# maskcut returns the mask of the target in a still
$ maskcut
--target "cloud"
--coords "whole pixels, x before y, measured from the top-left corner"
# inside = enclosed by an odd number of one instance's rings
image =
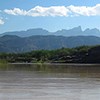
[[[0,10],[0,21],[0,25],[2,25],[6,22],[4,22],[4,18],[1,16],[2,14],[2,10]]]
[[[76,6],[70,5],[72,6],[67,7],[73,15],[77,15],[90,16],[100,16],[100,4],[96,4],[98,5],[92,7],[80,6]]]
[[[8,14],[17,15],[31,16],[35,17],[36,16],[67,16],[69,11],[69,10],[65,8],[67,7],[61,6],[56,6],[46,7],[36,6],[36,7],[29,10],[28,11],[19,9],[20,8],[15,8],[12,10],[5,9],[4,12]]]
[[[69,11],[69,10],[65,8],[67,7],[61,6],[57,6],[45,7],[35,6],[37,7],[33,8],[27,12],[27,15],[32,16],[67,16]]]
[[[3,18],[0,18],[0,25],[3,25],[4,23],[5,22],[1,19]]]
[[[27,11],[22,9],[16,8],[12,9],[8,10],[10,9],[5,9],[4,12],[8,14],[15,15],[31,16],[33,17],[40,16],[81,16],[79,15],[84,16],[100,16],[100,4],[98,4],[92,7],[82,6],[76,6],[72,5],[68,6],[57,6],[45,7],[37,6]]]
[[[19,8],[15,8],[12,10],[5,9],[4,12],[8,14],[17,15],[26,15],[27,12],[23,10],[20,10]]]

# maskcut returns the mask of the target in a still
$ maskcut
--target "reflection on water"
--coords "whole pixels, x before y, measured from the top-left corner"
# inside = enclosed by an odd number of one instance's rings
[[[64,65],[60,64],[10,64],[8,65],[0,66],[0,100],[48,100],[46,99],[51,100],[99,100],[100,96],[100,65],[83,65],[81,64],[77,65],[68,64],[70,65],[62,64]]]

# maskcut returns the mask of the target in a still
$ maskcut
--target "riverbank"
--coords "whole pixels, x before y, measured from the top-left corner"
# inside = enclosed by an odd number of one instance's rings
[[[31,52],[23,53],[0,53],[0,59],[3,60],[7,61],[9,63],[18,63],[16,62],[21,63],[47,63],[45,62],[50,63],[75,63],[90,64],[88,63],[95,64],[99,64],[100,62],[100,46],[88,47],[90,46],[80,46],[82,47],[72,48],[63,48],[55,50],[36,50]]]
[[[99,62],[98,64],[86,63],[82,64],[84,63],[20,63],[16,62],[18,63],[9,63],[7,64],[16,65],[61,65],[74,66],[100,66]]]

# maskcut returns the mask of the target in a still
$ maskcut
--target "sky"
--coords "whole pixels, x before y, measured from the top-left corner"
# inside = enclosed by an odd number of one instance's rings
[[[98,28],[100,31],[100,0],[0,0],[0,33],[2,33],[10,31],[18,31],[30,29],[37,28],[42,28],[52,32],[63,29],[70,29],[74,27],[81,26],[84,31],[86,28],[90,28],[90,29],[94,28]]]

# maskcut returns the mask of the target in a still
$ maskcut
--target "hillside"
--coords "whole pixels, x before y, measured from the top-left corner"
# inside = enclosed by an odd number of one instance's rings
[[[70,48],[78,46],[87,45],[91,46],[92,45],[96,45],[100,44],[100,37],[90,36],[75,36],[71,37],[55,36],[51,35],[45,36],[39,36],[41,35],[36,36],[24,37],[20,37],[13,35],[7,35],[0,37],[0,52],[26,52],[34,50],[39,50],[44,49],[49,50],[56,49],[64,47]]]

